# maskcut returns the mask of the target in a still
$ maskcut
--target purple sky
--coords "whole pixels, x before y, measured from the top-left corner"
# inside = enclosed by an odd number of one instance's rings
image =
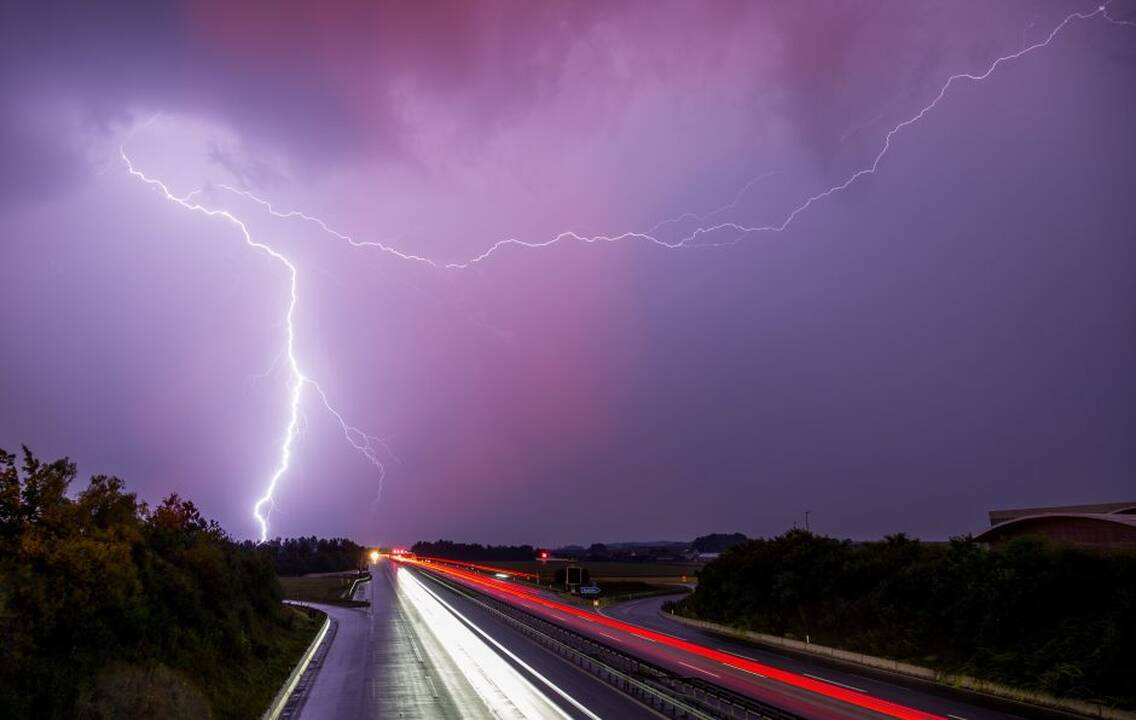
[[[179,207],[126,171],[120,144],[140,170],[208,207],[228,210],[297,268],[296,359],[348,422],[387,441],[385,489],[310,388],[301,395],[301,431],[275,496],[271,534],[345,534],[363,541],[403,543],[426,537],[549,544],[627,539],[686,538],[712,531],[776,534],[811,513],[814,529],[860,539],[897,531],[938,538],[980,529],[990,507],[1130,499],[1136,481],[1136,3],[1115,1],[1104,15],[1093,2],[849,2],[655,3],[326,3],[285,9],[278,3],[90,4],[6,3],[0,13],[0,446],[74,457],[83,473],[116,473],[149,502],[178,490],[242,538],[259,532],[251,510],[276,466],[288,416],[287,268],[247,246],[233,224]],[[321,218],[341,233],[445,262],[464,262],[508,238],[540,244],[568,230],[586,237],[647,230],[669,217],[721,212],[660,227],[655,238],[672,244],[703,224],[779,225],[805,200],[871,165],[889,130],[927,106],[954,72],[984,73],[995,59],[1041,42],[1072,12],[1082,12],[1045,46],[1001,65],[985,80],[955,82],[934,109],[896,134],[877,171],[802,211],[783,232],[710,232],[675,250],[640,239],[591,244],[569,239],[538,249],[508,245],[468,270],[438,270],[344,241],[299,218],[281,219],[218,186],[228,184]]]

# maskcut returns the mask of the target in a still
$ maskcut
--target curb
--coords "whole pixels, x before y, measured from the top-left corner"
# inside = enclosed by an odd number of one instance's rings
[[[364,582],[368,582],[373,578],[369,572],[364,576],[357,576],[343,595],[342,598],[348,600],[353,600],[355,591],[356,591],[358,585]]]

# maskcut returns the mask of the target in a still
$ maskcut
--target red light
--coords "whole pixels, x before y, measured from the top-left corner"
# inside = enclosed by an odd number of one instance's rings
[[[417,557],[418,561],[424,563],[440,563],[457,567],[471,569],[477,569],[492,573],[500,573],[515,577],[529,579],[535,582],[539,580],[539,575],[522,571],[477,563],[426,556]]]
[[[543,597],[534,590],[514,585],[456,568],[435,564],[431,569],[488,589],[492,589],[577,617],[585,618],[594,623],[616,630],[648,638],[658,643],[750,672],[756,672],[771,679],[856,706],[903,720],[946,720],[941,716],[918,710],[864,693],[855,692],[785,670],[700,645],[669,635],[649,630],[601,615],[596,614]]]

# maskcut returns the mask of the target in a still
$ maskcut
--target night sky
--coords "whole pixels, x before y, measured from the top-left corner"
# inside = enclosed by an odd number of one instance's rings
[[[1136,3],[1075,2],[848,2],[654,3],[227,3],[4,3],[0,23],[0,447],[76,459],[81,474],[116,473],[147,502],[178,491],[240,538],[259,533],[252,509],[277,464],[288,420],[287,268],[246,244],[234,224],[181,207],[128,172],[121,145],[137,169],[201,206],[228,211],[296,267],[295,358],[347,422],[373,436],[386,479],[353,447],[310,384],[301,389],[298,434],[271,513],[271,535],[347,535],[366,542],[405,543],[422,537],[539,544],[690,537],[715,530],[774,535],[809,517],[816,531],[863,539],[899,531],[935,539],[980,530],[990,507],[1126,500],[1136,491]],[[876,170],[798,213],[782,231],[739,232],[738,227],[780,226],[807,199],[872,166],[890,131],[932,103],[952,73],[983,74],[995,60],[1043,42],[1073,12],[1049,43],[1001,64],[984,81],[955,81],[932,110],[894,134]],[[359,243],[379,243],[441,263],[464,263],[509,238],[541,247],[506,244],[466,269],[439,269],[334,235],[299,217],[281,218],[221,185],[252,191],[282,213],[301,210]],[[556,242],[651,229],[653,238]]]

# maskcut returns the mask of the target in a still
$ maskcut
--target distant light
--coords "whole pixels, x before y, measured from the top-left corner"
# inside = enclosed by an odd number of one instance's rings
[[[376,550],[372,550],[370,554],[371,563],[373,564],[377,563],[380,557],[380,553]]]
[[[507,579],[510,577],[508,574],[499,572],[494,575],[497,578],[503,579]]]

